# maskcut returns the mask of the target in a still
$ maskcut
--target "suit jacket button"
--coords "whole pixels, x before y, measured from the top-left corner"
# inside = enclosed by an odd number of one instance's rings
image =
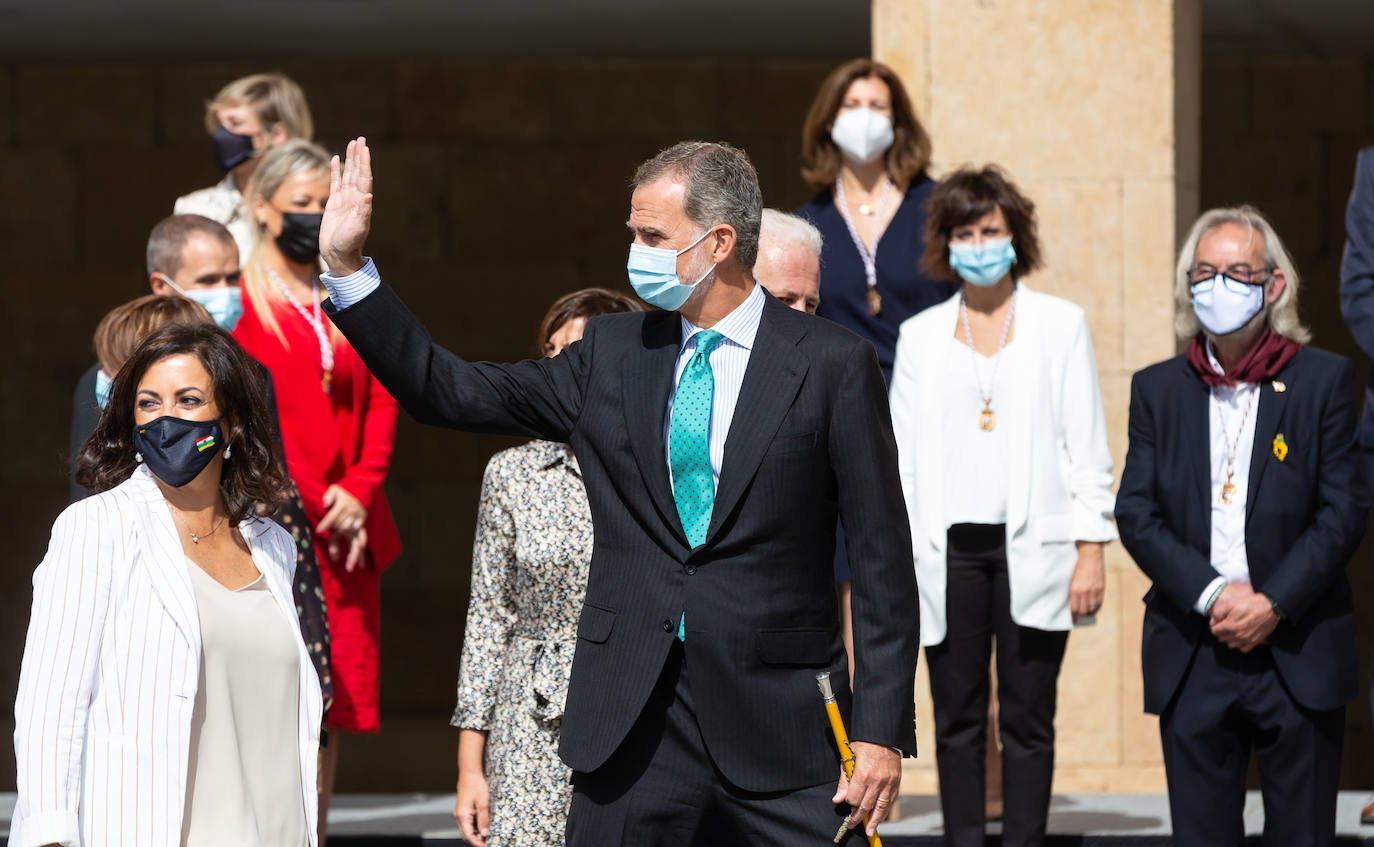
[[[671,619],[665,619],[662,623],[662,627],[663,631],[671,633],[673,630],[673,625]]]
[[[690,576],[696,574],[697,570],[695,566],[688,566],[685,570],[686,574]]]

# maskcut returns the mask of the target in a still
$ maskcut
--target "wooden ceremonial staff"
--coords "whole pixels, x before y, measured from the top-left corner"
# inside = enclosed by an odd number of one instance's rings
[[[855,760],[831,685],[829,672],[816,674],[816,680],[824,701],[827,714],[841,760],[846,779],[852,779]],[[849,829],[849,819],[847,815],[834,839],[834,843],[839,844]],[[881,847],[882,843],[877,834],[867,836],[869,847]]]

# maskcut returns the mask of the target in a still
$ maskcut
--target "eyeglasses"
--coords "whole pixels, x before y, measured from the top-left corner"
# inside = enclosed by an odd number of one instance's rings
[[[1246,265],[1235,265],[1221,269],[1202,263],[1190,269],[1188,273],[1190,288],[1195,294],[1210,291],[1215,285],[1217,279],[1221,279],[1224,285],[1236,293],[1244,293],[1246,286],[1264,286],[1273,276],[1273,269],[1269,268],[1253,269]]]

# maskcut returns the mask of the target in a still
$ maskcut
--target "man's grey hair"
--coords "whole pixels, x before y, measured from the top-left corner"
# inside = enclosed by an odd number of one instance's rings
[[[183,249],[193,233],[201,233],[219,240],[227,246],[232,246],[237,256],[238,248],[231,234],[222,224],[203,216],[191,214],[180,214],[165,218],[155,225],[147,242],[145,258],[148,276],[156,272],[173,278],[181,268]]]
[[[1215,208],[1203,213],[1193,225],[1180,251],[1176,265],[1175,310],[1175,328],[1178,337],[1184,341],[1193,337],[1202,329],[1192,307],[1190,272],[1195,260],[1198,243],[1205,234],[1225,224],[1235,224],[1248,228],[1252,240],[1257,233],[1262,238],[1264,246],[1264,263],[1266,268],[1281,271],[1285,279],[1285,289],[1268,309],[1268,322],[1275,332],[1299,343],[1308,343],[1311,338],[1310,330],[1301,323],[1298,310],[1299,274],[1291,257],[1274,228],[1258,209],[1248,205],[1235,207]]]
[[[804,247],[819,259],[823,248],[823,240],[820,231],[811,223],[802,217],[766,207],[762,212],[760,241],[762,247],[782,247],[794,244]]]
[[[704,227],[725,224],[733,228],[736,235],[735,255],[741,268],[749,271],[756,261],[761,217],[761,194],[755,169],[745,152],[726,143],[688,141],[672,145],[638,167],[631,186],[637,188],[667,176],[684,184],[684,212],[690,221]]]

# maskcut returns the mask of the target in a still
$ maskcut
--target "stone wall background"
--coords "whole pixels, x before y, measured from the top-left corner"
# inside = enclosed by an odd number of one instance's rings
[[[0,572],[0,733],[11,734],[13,697],[31,597],[30,573],[45,552],[50,524],[66,503],[65,463],[73,386],[92,361],[91,332],[107,309],[147,291],[143,253],[148,232],[181,194],[219,179],[202,125],[203,102],[231,78],[262,69],[281,69],[300,81],[310,99],[321,143],[336,151],[352,136],[365,134],[374,148],[377,216],[369,248],[386,277],[426,321],[435,337],[465,357],[507,361],[533,355],[538,321],[555,297],[582,286],[627,287],[624,270],[630,177],[636,164],[683,138],[724,139],[746,148],[758,167],[767,203],[789,210],[810,197],[798,174],[800,126],[821,79],[845,55],[757,60],[514,59],[482,62],[370,60],[366,67],[270,60],[236,63],[0,64],[0,445],[0,526],[9,540]],[[471,542],[481,475],[491,453],[517,442],[423,428],[402,416],[387,490],[407,549],[383,579],[383,731],[379,736],[344,739],[339,791],[452,790],[457,733],[449,725],[468,592]],[[9,741],[0,744],[0,791],[14,786]]]
[[[202,100],[234,76],[267,67],[297,77],[311,98],[322,143],[337,150],[350,135],[366,134],[376,150],[377,215],[370,253],[439,339],[464,356],[507,360],[531,354],[536,323],[554,296],[585,285],[624,286],[626,184],[635,164],[680,137],[722,138],[744,146],[756,160],[768,204],[791,209],[809,194],[797,174],[800,123],[820,78],[845,55],[791,59],[382,61],[351,71],[304,62],[198,63],[0,63],[0,441],[0,524],[10,542],[0,572],[0,705],[11,703],[30,600],[29,578],[65,499],[64,463],[73,384],[92,359],[89,336],[104,311],[146,290],[142,254],[147,232],[179,195],[217,179],[200,119]],[[1271,216],[1304,274],[1303,309],[1319,345],[1355,358],[1362,382],[1368,370],[1340,320],[1336,289],[1355,151],[1374,142],[1374,53],[1335,56],[1222,52],[1177,41],[1196,25],[1190,4],[1150,0],[1125,30],[1076,0],[1055,7],[1065,18],[1025,26],[963,16],[957,5],[932,1],[934,18],[912,2],[875,3],[875,51],[904,73],[935,140],[937,167],[998,159],[1040,204],[1051,270],[1030,283],[1076,300],[1090,311],[1118,473],[1125,446],[1125,395],[1130,371],[1172,353],[1169,289],[1178,213],[1185,228],[1196,208],[1251,201]],[[469,550],[481,473],[489,454],[513,442],[423,428],[403,418],[388,490],[408,549],[383,581],[383,733],[346,741],[340,791],[442,790],[452,786],[455,733],[447,727],[466,605]],[[1117,545],[1109,556],[1109,603],[1097,627],[1074,634],[1061,688],[1058,791],[1162,791],[1156,727],[1140,713],[1138,638],[1143,577]],[[1349,708],[1343,788],[1374,788],[1374,736],[1366,706],[1374,582],[1368,543],[1351,566],[1361,633],[1362,697]],[[972,22],[1019,71],[1001,95],[968,54],[940,53],[939,75],[913,72],[931,25],[943,32]],[[935,791],[929,709],[923,707],[922,760],[910,764],[905,791]],[[1044,10],[1023,1],[980,9],[983,15]],[[1050,124],[1028,145],[1004,128]],[[974,122],[970,103],[1002,122],[997,132]],[[13,759],[0,755],[0,789],[12,787]],[[1172,66],[1146,61],[1147,50],[1172,50]],[[959,86],[966,77],[979,91],[966,97]]]

